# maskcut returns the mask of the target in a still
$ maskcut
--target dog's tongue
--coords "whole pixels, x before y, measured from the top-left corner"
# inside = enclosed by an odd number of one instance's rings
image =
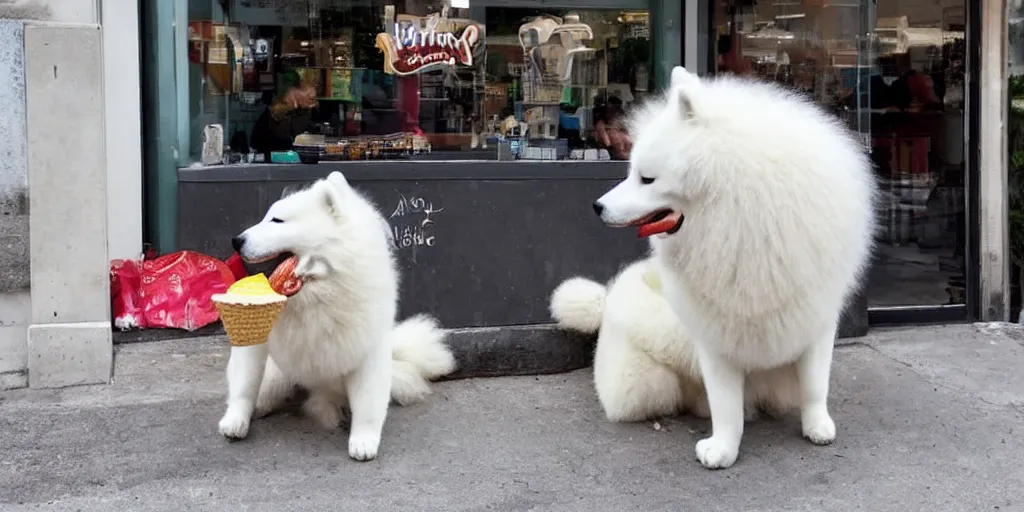
[[[296,256],[291,256],[278,265],[268,279],[272,288],[278,293],[287,297],[290,297],[299,291],[303,285],[303,281],[294,274],[295,269],[298,260]]]
[[[667,232],[677,225],[681,217],[681,213],[673,212],[662,219],[641,225],[638,229],[638,236],[641,238],[646,238],[658,234]]]

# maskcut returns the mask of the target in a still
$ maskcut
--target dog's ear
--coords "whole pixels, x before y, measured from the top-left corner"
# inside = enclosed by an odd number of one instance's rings
[[[677,103],[677,108],[681,115],[685,119],[690,119],[696,117],[696,111],[691,97],[685,92],[676,92]]]
[[[340,210],[342,203],[342,198],[341,194],[335,186],[328,181],[324,180],[317,183],[315,189],[321,197],[329,211],[336,213]]]
[[[671,75],[670,90],[676,101],[678,110],[684,119],[694,118],[696,115],[694,96],[700,85],[700,80],[698,76],[688,71],[683,66],[676,66],[673,70]]]
[[[677,90],[686,89],[694,86],[699,85],[699,77],[681,66],[677,66],[672,69],[670,84],[672,88]]]
[[[325,180],[337,189],[337,191],[342,192],[342,193],[350,188],[350,186],[347,180],[341,172],[337,171],[332,171]]]

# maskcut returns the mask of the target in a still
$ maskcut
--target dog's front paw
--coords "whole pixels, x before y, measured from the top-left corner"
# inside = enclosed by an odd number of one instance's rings
[[[368,461],[376,458],[380,442],[380,438],[376,436],[362,435],[360,436],[351,436],[349,440],[349,456],[353,459],[359,461]]]
[[[708,469],[723,469],[731,467],[738,457],[738,446],[713,436],[696,442],[695,450],[697,458],[704,467]]]
[[[826,445],[832,443],[836,437],[836,427],[834,422],[827,411],[818,411],[802,414],[802,428],[803,436],[815,444],[820,445]]]
[[[230,440],[238,440],[243,439],[247,436],[250,423],[250,418],[238,411],[229,409],[222,418],[219,423],[218,428],[221,435]]]

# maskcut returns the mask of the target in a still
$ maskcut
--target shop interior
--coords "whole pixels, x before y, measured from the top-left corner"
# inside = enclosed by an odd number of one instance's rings
[[[584,10],[484,7],[445,10],[437,0],[415,2],[294,0],[271,2],[251,0],[190,0],[188,55],[190,83],[191,159],[195,166],[258,162],[292,163],[385,158],[515,160],[605,160],[626,158],[615,142],[622,114],[654,88],[648,10]]]
[[[815,0],[756,1],[750,0],[718,0],[716,16],[717,72],[754,75],[798,89],[845,120],[852,130],[861,133],[872,155],[883,196],[878,211],[880,228],[876,258],[868,279],[868,307],[925,306],[965,303],[965,126],[965,0],[893,0],[830,2]]]

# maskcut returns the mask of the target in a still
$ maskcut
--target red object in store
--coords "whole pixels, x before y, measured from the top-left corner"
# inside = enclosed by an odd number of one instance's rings
[[[211,300],[213,294],[225,292],[236,280],[235,273],[228,264],[215,258],[192,251],[180,251],[148,260],[116,260],[111,263],[111,276],[112,310],[116,327],[123,330],[133,328],[175,328],[193,331],[217,321],[219,316]]]
[[[398,77],[396,80],[398,87],[398,99],[396,106],[397,110],[403,114],[402,132],[422,132],[419,128],[420,100],[419,75],[408,76]]]

